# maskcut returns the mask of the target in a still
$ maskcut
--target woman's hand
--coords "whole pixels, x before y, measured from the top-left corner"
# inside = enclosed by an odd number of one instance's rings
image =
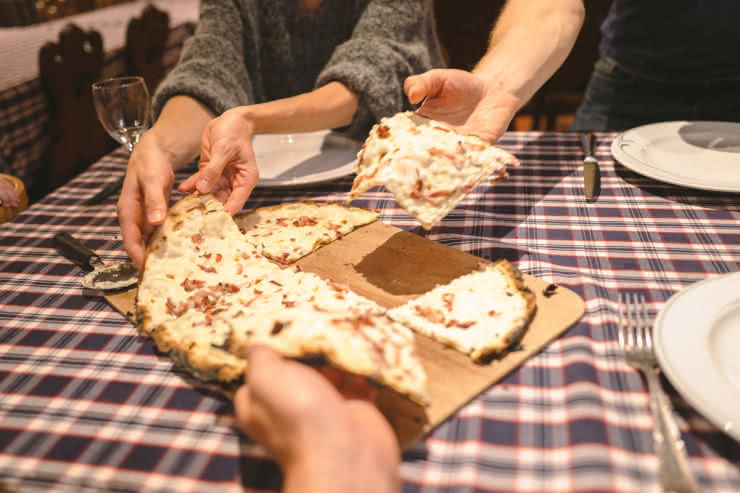
[[[493,81],[485,79],[466,71],[454,69],[434,69],[425,73],[409,77],[405,82],[404,89],[410,102],[416,104],[424,100],[417,113],[425,117],[446,122],[454,126],[463,133],[476,135],[492,143],[496,142],[507,129],[518,108],[519,99],[501,88]]]
[[[225,208],[233,215],[240,210],[258,182],[259,174],[251,142],[254,129],[254,125],[247,116],[244,106],[227,111],[207,124],[201,139],[200,169],[177,188],[181,192],[191,192],[195,190],[202,194],[211,193],[224,204]]]
[[[133,262],[139,267],[143,265],[147,242],[155,226],[164,222],[174,181],[174,158],[159,142],[156,133],[146,132],[136,145],[129,161],[124,181],[117,205],[117,211],[125,248]]]
[[[238,390],[234,400],[236,415],[240,425],[250,436],[269,450],[282,468],[285,477],[284,492],[323,492],[384,493],[399,490],[399,471],[400,451],[392,428],[370,400],[375,394],[363,377],[343,377],[339,372],[331,371],[325,377],[315,370],[298,362],[284,359],[267,347],[254,346],[248,350],[247,357],[249,366],[246,383]]]

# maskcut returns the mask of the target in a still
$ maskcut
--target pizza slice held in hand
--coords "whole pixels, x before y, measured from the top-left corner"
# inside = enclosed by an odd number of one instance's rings
[[[462,135],[445,123],[425,118],[412,112],[403,112],[383,119],[373,127],[358,156],[356,174],[349,197],[351,201],[373,187],[382,185],[391,192],[400,206],[416,219],[428,230],[440,221],[472,190],[484,179],[491,176],[494,181],[507,178],[506,166],[516,166],[520,163],[514,155],[475,136]]]

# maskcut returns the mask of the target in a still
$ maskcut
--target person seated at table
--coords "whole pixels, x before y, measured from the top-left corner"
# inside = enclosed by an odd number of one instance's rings
[[[614,0],[603,24],[600,55],[572,124],[571,130],[621,130],[652,122],[678,120],[709,120],[740,121],[740,51],[730,48],[740,46],[740,30],[736,27],[740,14],[740,2],[733,0],[713,0],[709,2],[646,0]],[[558,0],[533,2],[529,0],[508,0],[492,30],[488,50],[471,72],[440,68],[407,79],[404,90],[412,103],[424,102],[418,112],[428,117],[448,121],[466,133],[476,134],[492,142],[496,141],[508,127],[515,114],[563,63],[573,46],[583,23],[587,3],[582,0]]]
[[[240,387],[234,398],[235,414],[241,428],[270,452],[283,471],[283,492],[324,493],[383,493],[400,491],[400,450],[392,428],[372,402],[373,390],[362,377],[351,378],[346,382],[340,382],[338,374],[328,374],[329,380],[312,368],[297,362],[284,359],[272,350],[263,346],[249,347],[246,355],[249,365],[246,383]],[[342,395],[331,385],[330,380],[336,385],[341,383]]]
[[[126,250],[135,263],[142,265],[145,244],[154,226],[164,221],[174,179],[174,173],[200,154],[200,170],[179,186],[181,192],[213,193],[232,214],[240,210],[259,179],[251,142],[252,135],[338,129],[348,136],[363,140],[377,119],[411,107],[402,92],[405,77],[444,65],[436,34],[431,0],[240,0],[236,1],[202,0],[198,25],[194,36],[186,42],[178,64],[158,88],[152,102],[156,123],[138,142],[132,154],[118,204],[118,214]]]
[[[14,208],[20,206],[20,197],[17,191],[13,185],[8,181],[0,177],[0,207],[7,207]]]

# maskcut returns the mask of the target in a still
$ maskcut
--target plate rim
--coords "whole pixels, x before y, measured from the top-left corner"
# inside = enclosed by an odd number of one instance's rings
[[[740,193],[740,185],[734,186],[713,183],[690,181],[679,175],[672,174],[642,161],[626,152],[622,148],[625,144],[629,145],[628,137],[633,133],[653,127],[667,126],[687,123],[711,123],[737,125],[740,130],[740,122],[735,122],[711,120],[670,120],[672,121],[655,122],[633,127],[618,134],[612,141],[610,148],[613,159],[636,173],[658,181],[688,188],[719,192]],[[710,149],[705,152],[712,152]]]
[[[355,161],[351,161],[346,164],[332,170],[306,175],[298,179],[294,178],[288,179],[266,178],[260,178],[254,188],[292,188],[306,185],[327,183],[344,177],[351,176],[355,171]],[[253,136],[253,139],[268,137],[272,138],[278,138],[282,136],[292,136],[299,135],[303,136],[318,135],[325,136],[333,132],[329,129],[303,132],[286,132],[280,133],[260,134]],[[363,144],[358,141],[358,145]]]
[[[655,354],[662,372],[682,397],[699,413],[724,433],[740,442],[740,413],[727,419],[727,413],[716,413],[715,409],[720,406],[711,406],[707,404],[703,394],[699,396],[695,395],[693,386],[689,385],[676,369],[675,360],[668,355],[664,341],[665,321],[668,313],[690,293],[704,289],[709,285],[719,282],[724,282],[733,277],[740,277],[740,270],[727,273],[715,275],[691,284],[672,295],[658,313],[653,324],[652,331]],[[713,326],[710,320],[698,333],[705,334]],[[726,305],[716,307],[715,312],[719,313]],[[708,351],[708,345],[702,344],[699,349]],[[740,293],[734,300],[734,302],[740,301]],[[729,429],[725,428],[728,422],[733,424]]]

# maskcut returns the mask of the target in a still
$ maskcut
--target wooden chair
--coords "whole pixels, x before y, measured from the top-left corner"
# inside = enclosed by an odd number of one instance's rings
[[[145,7],[140,17],[131,19],[127,28],[125,49],[129,75],[141,75],[147,84],[150,94],[152,94],[167,72],[164,63],[164,56],[170,31],[169,22],[169,14],[165,11],[159,10],[154,5],[150,4]]]
[[[73,24],[68,24],[60,34],[58,43],[48,42],[41,49],[39,55],[40,78],[49,101],[51,116],[48,131],[51,139],[41,180],[41,192],[33,195],[40,196],[56,188],[75,176],[113,148],[115,143],[105,132],[97,119],[92,99],[91,84],[100,79],[104,56],[101,35],[93,30],[85,32]]]

